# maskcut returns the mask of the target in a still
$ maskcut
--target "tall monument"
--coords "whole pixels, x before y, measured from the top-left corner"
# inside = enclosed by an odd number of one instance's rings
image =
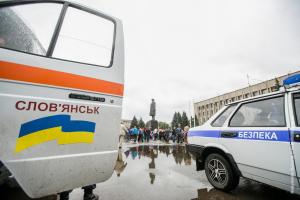
[[[150,100],[152,101],[150,105],[150,114],[148,114],[152,117],[151,122],[151,126],[152,130],[156,128],[158,128],[158,122],[159,121],[155,120],[156,112],[156,104],[154,99]]]

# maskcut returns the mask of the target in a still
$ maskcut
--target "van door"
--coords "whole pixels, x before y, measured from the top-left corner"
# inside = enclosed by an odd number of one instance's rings
[[[289,96],[289,100],[291,100],[289,104],[289,108],[291,115],[291,128],[290,132],[291,136],[291,144],[293,152],[294,160],[296,167],[296,175],[298,178],[299,184],[300,182],[300,93],[298,92],[294,92],[296,93],[290,93]]]
[[[0,104],[1,108],[0,119],[0,159],[11,172],[21,186],[29,196],[34,198],[56,193],[106,180],[112,175],[117,153],[117,147],[122,104],[124,77],[124,63],[123,34],[121,21],[97,11],[75,4],[62,1],[38,1],[16,1],[0,3]]]
[[[223,129],[220,134],[222,143],[235,160],[243,176],[254,180],[281,188],[290,191],[291,185],[298,186],[296,179],[291,183],[291,171],[294,170],[294,165],[291,161],[291,152],[289,130],[289,123],[287,107],[285,103],[287,98],[283,93],[262,98],[251,100],[240,104],[236,111],[230,118],[228,122],[228,126]]]

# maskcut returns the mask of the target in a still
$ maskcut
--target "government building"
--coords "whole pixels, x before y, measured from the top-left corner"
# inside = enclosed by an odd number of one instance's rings
[[[197,117],[200,125],[204,123],[214,114],[219,110],[225,105],[229,103],[256,96],[269,93],[275,91],[276,91],[277,85],[282,85],[282,81],[290,75],[297,74],[295,73],[300,73],[300,71],[298,71],[293,73],[282,76],[256,84],[252,85],[250,85],[247,87],[221,95],[208,99],[197,102],[194,103],[194,110],[195,114]]]

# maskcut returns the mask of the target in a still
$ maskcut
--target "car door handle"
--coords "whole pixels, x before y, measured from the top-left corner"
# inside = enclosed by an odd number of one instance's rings
[[[300,132],[299,131],[295,131],[297,132],[294,132],[294,141],[296,142],[300,142]]]
[[[221,137],[227,138],[231,138],[239,136],[238,135],[238,133],[237,132],[233,132],[223,131],[225,132],[221,132]]]

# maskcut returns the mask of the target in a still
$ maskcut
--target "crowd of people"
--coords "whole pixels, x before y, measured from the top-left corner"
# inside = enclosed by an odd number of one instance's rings
[[[173,129],[167,128],[169,129],[153,129],[153,130],[149,128],[138,128],[135,126],[129,130],[123,125],[122,127],[121,125],[122,138],[123,141],[123,137],[127,142],[133,141],[135,144],[136,142],[140,143],[159,140],[162,141],[169,143],[171,141],[173,141],[173,143],[182,143],[187,140],[186,139],[187,133],[189,129],[188,125],[182,129],[179,127]]]

